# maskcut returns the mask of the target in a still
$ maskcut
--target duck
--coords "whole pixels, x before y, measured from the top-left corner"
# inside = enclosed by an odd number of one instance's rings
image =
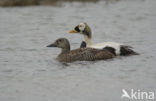
[[[93,48],[79,48],[72,50],[70,50],[70,44],[68,40],[69,39],[63,38],[58,38],[56,41],[51,44],[50,44],[46,47],[56,47],[61,48],[61,53],[57,56],[56,60],[58,60],[60,62],[66,62],[81,61],[88,61],[103,60],[110,59],[115,57],[115,55],[110,52],[106,50],[97,49]]]
[[[92,42],[92,32],[90,26],[86,23],[81,23],[79,24],[73,29],[68,32],[71,33],[78,33],[84,36],[84,42],[83,40],[80,46],[82,48],[87,47],[99,49],[103,49],[107,50],[111,52],[115,55],[118,56],[116,55],[121,56],[135,55],[139,55],[140,54],[136,52],[131,49],[134,48],[128,45],[124,45],[116,42],[106,42],[94,44]]]

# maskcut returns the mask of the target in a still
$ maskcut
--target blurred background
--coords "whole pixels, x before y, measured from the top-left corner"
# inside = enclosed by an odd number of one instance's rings
[[[100,0],[1,0],[0,3],[1,6],[22,6],[37,5],[55,5],[62,2],[71,2],[75,1],[80,2],[96,2]],[[114,0],[117,1],[119,0]],[[109,0],[105,0],[107,1]]]
[[[145,91],[151,91],[155,92],[156,88],[156,61],[156,6],[156,0],[0,0],[0,101],[75,101],[129,101],[129,99],[121,99],[122,89],[126,89],[129,93],[131,89]],[[78,48],[83,40],[83,36],[76,34],[69,34],[68,32],[81,22],[86,22],[91,27],[93,36],[93,42],[98,43],[108,41],[112,41],[121,43],[132,46],[136,52],[140,53],[140,56],[120,57],[106,61],[85,62],[87,61],[62,64],[55,60],[60,51],[58,48],[47,48],[46,46],[54,41],[58,38],[63,37],[69,39],[72,49]]]

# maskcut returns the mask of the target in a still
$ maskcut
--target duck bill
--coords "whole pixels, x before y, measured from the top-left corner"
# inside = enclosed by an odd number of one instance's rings
[[[78,33],[78,32],[74,30],[70,30],[69,33],[73,34],[74,33]]]
[[[58,47],[54,44],[49,44],[51,45],[45,46],[48,47]]]

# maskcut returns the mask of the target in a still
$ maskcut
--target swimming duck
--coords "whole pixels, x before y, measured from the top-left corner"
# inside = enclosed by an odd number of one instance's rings
[[[106,42],[94,44],[92,44],[92,33],[91,29],[87,23],[80,23],[80,24],[76,26],[73,30],[69,31],[69,33],[79,33],[83,35],[84,36],[84,40],[86,40],[82,42],[80,47],[82,48],[87,47],[89,47],[99,49],[104,49],[108,50],[114,54],[116,55],[120,55],[124,56],[129,55],[137,55],[139,54],[135,52],[130,48],[132,48],[131,46],[123,45],[119,43],[113,42]]]
[[[61,53],[58,55],[56,59],[61,62],[66,62],[81,61],[89,61],[100,60],[109,59],[115,57],[112,53],[106,50],[103,50],[91,48],[77,48],[79,49],[70,50],[70,45],[69,41],[65,38],[60,38],[58,39],[53,43],[47,46],[48,47],[57,47],[62,49]]]

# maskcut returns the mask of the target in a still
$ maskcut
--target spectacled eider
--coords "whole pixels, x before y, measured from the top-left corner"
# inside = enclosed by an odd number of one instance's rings
[[[57,47],[62,49],[61,53],[58,55],[56,59],[61,62],[66,62],[81,61],[90,61],[101,60],[110,59],[116,56],[110,52],[106,50],[97,49],[91,48],[80,48],[72,50],[70,50],[70,45],[69,41],[65,38],[60,38],[58,39],[53,43],[47,46],[48,47]]]
[[[69,31],[69,33],[79,33],[83,35],[84,36],[84,40],[86,40],[82,42],[80,47],[82,48],[87,47],[99,49],[105,49],[111,52],[116,55],[126,56],[129,55],[137,55],[139,54],[133,51],[131,46],[123,45],[119,43],[113,42],[106,42],[94,44],[92,44],[92,34],[91,29],[88,25],[87,23],[80,23],[80,24],[76,26],[73,30]]]

